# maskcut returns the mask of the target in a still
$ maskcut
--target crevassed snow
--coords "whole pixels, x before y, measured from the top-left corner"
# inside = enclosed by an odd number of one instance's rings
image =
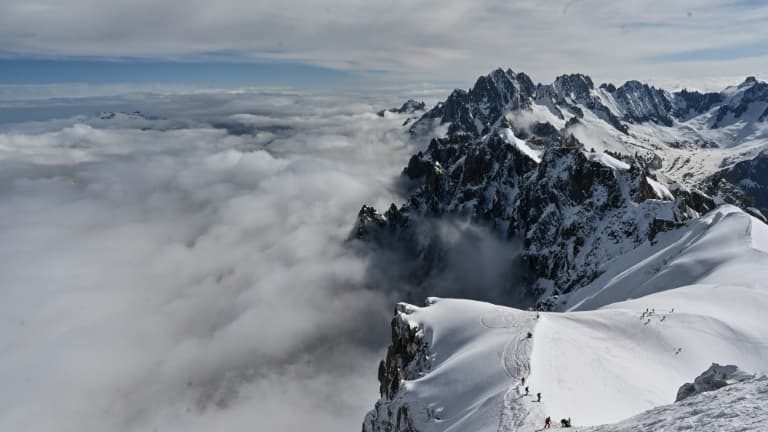
[[[768,321],[764,318],[768,305],[768,226],[732,206],[725,206],[683,228],[660,235],[656,244],[646,245],[607,263],[604,275],[589,286],[565,298],[570,312],[537,314],[478,302],[443,299],[412,314],[414,320],[424,327],[434,350],[433,370],[420,379],[407,382],[405,398],[425,411],[439,412],[439,419],[418,416],[417,431],[507,431],[540,429],[547,415],[555,422],[570,416],[577,427],[613,423],[648,410],[670,423],[691,413],[661,406],[674,402],[679,387],[697,376],[712,363],[731,364],[762,375],[768,371]],[[673,429],[632,429],[630,425],[646,424],[641,417],[616,426],[604,426],[590,430],[677,430]],[[525,375],[532,394],[542,392],[542,403],[521,395],[520,379]],[[531,341],[523,336],[532,330]],[[713,396],[699,395],[690,400]]]
[[[507,128],[504,128],[499,131],[499,135],[507,142],[514,146],[519,150],[535,161],[537,163],[541,161],[541,157],[542,151],[535,149],[529,145],[526,141],[520,139],[515,136],[511,129]]]

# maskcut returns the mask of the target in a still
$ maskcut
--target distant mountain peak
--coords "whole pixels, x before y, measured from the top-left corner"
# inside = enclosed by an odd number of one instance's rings
[[[741,83],[738,87],[741,88],[750,87],[758,83],[757,77],[753,76],[748,76],[745,80],[745,81]]]

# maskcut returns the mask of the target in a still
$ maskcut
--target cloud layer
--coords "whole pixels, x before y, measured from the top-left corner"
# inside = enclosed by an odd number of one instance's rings
[[[361,203],[387,204],[396,198],[392,183],[411,149],[398,127],[402,117],[381,118],[373,114],[378,107],[338,97],[276,91],[272,92],[141,97],[121,102],[163,110],[173,118],[88,116],[5,125],[0,133],[0,339],[0,430],[65,431],[355,430],[377,396],[376,367],[386,345],[392,298],[367,286],[367,261],[343,246]]]
[[[442,0],[368,2],[337,0],[326,2],[264,0],[260,1],[226,0],[214,3],[200,0],[113,1],[107,9],[94,0],[62,2],[6,0],[0,3],[0,51],[32,55],[119,57],[124,56],[175,58],[293,61],[352,71],[383,71],[389,77],[468,80],[499,65],[533,73],[536,79],[549,81],[555,74],[576,71],[594,74],[599,80],[656,79],[694,84],[700,80],[765,73],[768,69],[768,51],[764,48],[768,39],[768,7],[757,1],[701,0],[615,2],[604,0],[517,1],[497,0],[474,1]]]

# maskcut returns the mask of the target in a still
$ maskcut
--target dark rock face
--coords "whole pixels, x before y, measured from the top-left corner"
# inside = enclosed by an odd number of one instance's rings
[[[480,136],[485,128],[498,122],[506,111],[524,108],[530,105],[530,99],[536,87],[528,76],[522,73],[517,74],[510,70],[497,69],[488,75],[480,77],[470,91],[454,90],[444,102],[440,103],[422,117],[411,129],[412,134],[426,132],[435,120],[440,124],[450,123],[448,134],[453,134],[462,132],[475,136]]]
[[[547,122],[538,122],[533,125],[532,130],[532,134],[537,137],[555,139],[559,134],[557,129],[551,124]]]
[[[378,371],[378,378],[380,385],[380,398],[376,403],[374,408],[365,417],[362,428],[362,432],[417,432],[413,425],[411,409],[408,404],[399,400],[400,383],[404,380],[412,380],[420,377],[430,370],[432,353],[427,342],[424,338],[424,333],[419,327],[408,320],[409,306],[405,304],[398,304],[395,311],[395,316],[391,322],[392,336],[392,341],[387,351],[386,358],[380,363]]]
[[[417,112],[423,111],[427,108],[425,102],[421,101],[415,101],[414,99],[410,99],[398,108],[394,108],[378,111],[377,115],[384,117],[386,111],[399,114],[413,114]]]
[[[764,152],[752,159],[740,162],[721,173],[722,177],[740,190],[745,195],[751,198],[751,200],[743,198],[741,200],[753,205],[764,215],[768,215],[768,153]]]
[[[673,94],[673,100],[674,107],[673,114],[676,118],[682,118],[694,115],[705,113],[717,105],[721,104],[725,99],[721,93],[701,93],[685,89],[679,92]]]
[[[756,375],[741,370],[735,365],[728,365],[722,366],[714,362],[707,370],[695,378],[694,382],[683,384],[678,391],[675,402],[678,402],[700,393],[711,391],[715,391],[723,387],[740,382],[754,379]]]
[[[613,94],[616,101],[623,113],[623,119],[631,123],[641,123],[649,121],[667,126],[673,125],[673,120],[670,114],[672,107],[671,97],[664,91],[637,81],[628,81],[616,90]]]
[[[401,208],[392,206],[384,215],[372,214],[370,207],[363,207],[355,231],[360,238],[394,238],[410,252],[415,260],[422,260],[427,269],[438,255],[418,240],[419,226],[432,219],[448,216],[465,217],[489,226],[506,238],[522,238],[524,243],[523,261],[539,282],[530,294],[566,292],[588,283],[598,275],[603,262],[653,238],[658,232],[678,226],[692,215],[711,210],[714,205],[685,190],[676,191],[674,198],[657,196],[644,169],[623,164],[605,155],[586,154],[575,139],[560,140],[554,147],[539,148],[516,139],[507,128],[480,139],[473,139],[465,134],[433,140],[426,151],[413,156],[403,174],[422,184]],[[427,242],[433,246],[440,242]]]
[[[739,119],[747,112],[754,103],[768,103],[768,83],[758,81],[753,77],[749,77],[737,87],[740,92],[740,97],[735,98],[722,106],[717,110],[716,116],[712,127],[715,128],[721,127],[728,118]],[[761,113],[757,119],[759,121],[765,121],[768,111],[767,107],[765,112]]]

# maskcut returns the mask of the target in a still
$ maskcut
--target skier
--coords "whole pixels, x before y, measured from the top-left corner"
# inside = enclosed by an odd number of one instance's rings
[[[551,419],[550,417],[546,417],[545,422],[544,429],[548,429],[551,428]]]
[[[566,428],[567,428],[571,427],[571,423],[570,418],[566,419],[561,419],[561,427]]]
[[[527,333],[527,337],[528,339],[532,338],[532,333],[530,332]]]
[[[522,377],[521,380],[521,385],[523,385],[524,387],[525,383],[525,377]]]
[[[529,387],[526,386],[525,389],[525,396],[528,396],[529,394]]]
[[[541,402],[541,393],[539,393],[541,392],[537,393],[537,402]]]

